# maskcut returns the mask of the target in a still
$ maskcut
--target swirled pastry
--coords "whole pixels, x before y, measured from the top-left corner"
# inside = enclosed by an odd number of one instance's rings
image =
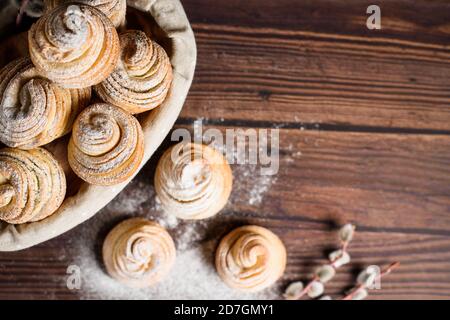
[[[0,219],[13,224],[17,224],[36,221],[43,219],[54,213],[60,206],[64,200],[66,189],[66,182],[63,170],[54,157],[47,151],[41,148],[29,150],[25,150],[6,148],[0,151]]]
[[[158,164],[155,175],[155,188],[162,206],[167,213],[172,214],[182,219],[201,219],[210,217],[218,213],[226,204],[230,195],[232,186],[232,173],[229,165],[221,153],[207,146],[193,143],[179,143],[165,152],[161,158]]]
[[[41,75],[66,88],[85,88],[100,83],[113,71],[118,61],[120,48],[118,36],[116,30],[109,19],[99,10],[93,7],[77,3],[60,5],[43,15],[31,28],[28,34],[30,57]]]
[[[273,233],[270,230],[257,226],[250,225],[237,228],[225,236],[221,241],[216,252],[216,268],[219,275],[226,284],[232,288],[253,292],[265,289],[275,283],[284,272],[286,264],[286,251],[284,246],[280,239]]]
[[[143,158],[144,144],[143,131],[137,119],[122,109],[108,104],[100,103],[89,106],[81,112],[74,124],[68,147],[68,162],[75,173],[88,183],[96,185],[112,185],[120,183],[132,176],[137,170]]]
[[[111,21],[116,28],[123,25],[125,21],[126,9],[126,0],[76,0],[75,2],[86,4],[95,7],[104,13]],[[75,0],[44,0],[46,10],[50,10],[56,7],[61,4],[72,2]]]
[[[122,222],[113,229],[107,236],[103,245],[103,260],[107,271],[109,275],[127,286],[140,288],[151,286],[165,277],[170,271],[174,263],[176,255],[176,251],[174,243],[168,232],[158,224],[141,218],[132,218]]]
[[[0,141],[8,146],[29,149],[44,145],[69,132],[79,111],[87,105],[91,97],[91,89],[64,89],[46,79],[41,78],[29,58],[21,58],[10,63],[0,71]]]
[[[131,30],[125,32],[120,35],[121,50],[121,57],[117,66],[113,73],[105,80],[95,87],[97,94],[105,101],[122,108],[133,114],[144,112],[156,108],[163,102],[167,95],[171,85],[173,77],[172,72],[172,67],[168,56],[162,47],[148,37],[143,31]]]

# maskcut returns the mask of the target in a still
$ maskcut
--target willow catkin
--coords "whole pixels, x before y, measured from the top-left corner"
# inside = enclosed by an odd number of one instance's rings
[[[156,223],[140,218],[133,218],[124,221],[117,225],[107,236],[103,245],[103,259],[107,272],[114,278],[122,283],[131,287],[141,288],[150,286],[162,280],[170,271],[174,263],[176,254],[175,246],[171,237],[166,230]]]
[[[55,212],[61,205],[64,199],[66,190],[66,182],[64,173],[62,168],[56,160],[49,152],[44,149],[40,148],[29,150],[24,150],[8,148],[0,149],[0,219],[13,224],[17,224],[42,220]]]
[[[117,32],[109,19],[99,10],[91,6],[78,3],[69,3],[57,7],[45,13],[31,28],[28,34],[30,56],[39,73],[43,76],[66,88],[85,88],[100,83],[114,70],[118,61],[120,48]]]
[[[125,21],[126,9],[126,0],[71,0],[44,0],[45,10],[49,11],[49,10],[53,9],[59,5],[68,3],[72,2],[76,2],[86,4],[95,7],[104,13],[111,21],[116,28],[123,25]]]
[[[99,103],[90,106],[81,112],[74,124],[68,147],[68,160],[71,167],[78,176],[87,182],[96,185],[113,185],[123,182],[134,174],[138,169],[143,157],[144,147],[143,131],[137,119],[118,107],[103,103]]]
[[[133,114],[144,112],[158,107],[165,99],[169,91],[173,79],[172,68],[169,57],[162,47],[148,37],[144,32],[135,30],[130,30],[120,34],[121,52],[121,57],[116,68],[108,78],[95,87],[97,94],[105,101],[122,108]]]
[[[172,214],[179,218],[186,219],[202,219],[210,217],[218,213],[226,204],[230,195],[232,186],[232,175],[231,168],[222,154],[210,147],[204,145],[192,143],[181,143],[174,146],[165,152],[159,161],[155,175],[155,190],[161,203],[162,208],[169,214]]]
[[[31,62],[29,58],[20,58],[6,65],[0,72],[0,141],[8,146],[26,149],[30,149],[47,144],[70,131],[74,120],[78,113],[89,103],[91,96],[91,88],[77,89],[64,89],[46,79],[39,76],[38,72]]]
[[[258,226],[249,225],[235,229],[224,237],[221,241],[216,251],[216,268],[219,275],[226,284],[232,288],[252,292],[263,290],[276,282],[284,272],[286,264],[286,251],[284,246],[280,239],[273,233],[269,230]]]

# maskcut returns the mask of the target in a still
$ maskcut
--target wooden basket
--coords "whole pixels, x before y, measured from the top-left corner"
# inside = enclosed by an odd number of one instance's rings
[[[140,168],[147,162],[165,138],[173,126],[182,108],[193,78],[196,61],[196,48],[195,39],[182,5],[179,0],[128,0],[128,5],[138,10],[130,9],[127,17],[130,23],[130,28],[138,27],[154,34],[167,50],[170,56],[174,72],[173,84],[166,100],[160,107],[139,117],[145,136],[145,149],[144,158]],[[41,221],[20,225],[12,225],[0,221],[0,251],[16,251],[36,245],[64,233],[90,218],[106,205],[127,185],[132,178],[118,185],[108,187],[94,186],[83,182],[75,194],[67,197],[58,211],[51,216]],[[27,51],[20,47],[17,51],[20,55]],[[26,38],[23,34],[21,37]]]

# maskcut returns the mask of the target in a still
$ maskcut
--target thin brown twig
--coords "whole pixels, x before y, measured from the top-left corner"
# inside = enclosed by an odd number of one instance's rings
[[[349,241],[343,241],[342,244],[342,248],[341,248],[343,252],[343,255],[347,250],[347,248],[349,244]]]
[[[297,300],[303,297],[309,290],[313,284],[314,282],[318,280],[318,277],[316,276],[314,276],[310,281],[297,296],[294,297],[293,300]]]
[[[400,262],[395,262],[391,264],[376,277],[375,280],[376,281],[389,274],[396,268],[400,265]],[[341,300],[352,300],[355,295],[367,287],[365,283],[361,283],[363,284],[359,284],[356,288]]]

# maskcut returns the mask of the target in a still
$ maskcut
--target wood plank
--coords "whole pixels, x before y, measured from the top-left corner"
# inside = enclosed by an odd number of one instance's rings
[[[367,17],[366,8],[374,3],[369,0],[285,0],[271,1],[249,0],[244,2],[239,0],[215,1],[213,11],[209,0],[183,0],[183,5],[192,24],[201,23],[212,25],[226,25],[287,30],[302,30],[332,34],[366,36],[373,37],[373,32],[365,27]],[[422,42],[447,44],[450,33],[448,22],[450,4],[444,0],[415,1],[411,0],[381,0],[377,2],[382,11],[382,23],[385,27],[378,31],[383,37]]]
[[[194,27],[199,51],[198,65],[195,80],[182,115],[189,118],[200,117],[270,121],[276,124],[296,123],[300,126],[305,123],[330,124],[344,126],[357,126],[436,130],[449,134],[450,77],[449,22],[450,15],[449,4],[444,1],[423,2],[411,1],[381,2],[383,30],[370,32],[365,26],[367,1],[279,1],[275,3],[256,1],[219,1],[211,11],[206,0],[185,1],[186,8]]]
[[[447,298],[450,287],[449,275],[450,259],[450,244],[447,236],[429,235],[419,236],[412,234],[359,231],[349,250],[352,257],[352,264],[340,269],[335,279],[327,285],[326,292],[338,298],[354,283],[357,272],[367,265],[385,265],[392,261],[401,261],[402,266],[382,282],[382,290],[371,292],[370,299],[427,298],[438,299]],[[40,246],[18,253],[2,254],[0,260],[1,271],[0,276],[0,299],[19,298],[38,299],[59,298],[67,299],[86,298],[86,291],[69,291],[66,286],[67,275],[65,269],[74,262],[74,254],[79,254],[79,248],[72,248],[73,239],[89,232],[89,226],[85,224],[59,238],[52,240],[44,246],[52,246],[49,256],[45,257],[46,250]],[[203,227],[203,232],[195,243],[212,256],[210,234],[222,235],[237,225],[245,223],[258,224],[269,228],[280,235],[288,250],[288,266],[285,274],[275,287],[279,294],[288,283],[297,280],[307,280],[317,265],[325,263],[326,253],[335,247],[337,242],[335,230],[325,223],[319,225],[315,223],[302,223],[300,227],[288,220],[281,220],[258,218],[243,218],[240,212],[232,215],[223,214],[214,221],[210,219]],[[61,256],[56,263],[54,258],[58,252]],[[92,224],[100,219],[100,214],[92,220]],[[90,298],[99,297],[94,293],[89,293]],[[177,240],[177,231],[171,231]],[[129,289],[131,297],[134,290]],[[114,291],[109,296],[114,298]],[[218,237],[212,242],[217,243]],[[85,250],[92,250],[90,246]]]
[[[238,200],[231,205],[231,209],[245,212],[252,217],[270,215],[282,219],[289,219],[300,224],[306,221],[325,221],[329,219],[342,222],[349,221],[358,221],[361,226],[373,230],[423,234],[436,234],[450,236],[450,184],[448,183],[450,174],[450,136],[444,136],[350,133],[346,132],[280,129],[280,169],[263,201],[257,205]],[[264,182],[266,178],[257,176],[259,170],[250,172],[255,175],[251,183]],[[235,175],[246,174],[245,169],[235,166]],[[213,126],[224,131],[227,127]],[[235,185],[239,192],[246,192]],[[246,185],[247,189],[253,185]]]
[[[252,128],[280,128],[281,158],[278,177],[260,177],[256,168],[245,166],[233,166],[235,182],[229,205],[215,218],[193,224],[197,233],[193,239],[185,239],[192,223],[184,222],[170,230],[181,251],[198,245],[211,264],[215,246],[222,235],[237,225],[251,223],[263,225],[281,236],[288,250],[288,266],[285,274],[275,287],[278,293],[292,280],[307,279],[316,266],[325,262],[326,253],[336,247],[336,225],[351,221],[359,227],[350,249],[353,265],[344,267],[327,287],[327,293],[338,296],[354,282],[357,272],[364,266],[372,264],[384,265],[397,260],[403,264],[382,283],[382,291],[371,291],[370,299],[450,299],[450,131],[449,110],[450,96],[450,2],[442,0],[418,1],[407,0],[379,1],[382,11],[382,31],[370,31],[365,28],[365,10],[372,1],[348,0],[215,1],[213,11],[208,0],[182,0],[197,36],[199,52],[197,74],[178,126],[190,126],[194,119],[203,118],[206,125],[224,130],[229,127]],[[118,198],[88,222],[62,236],[30,249],[12,253],[0,253],[0,299],[68,299],[105,297],[99,293],[67,290],[65,270],[88,252],[94,254],[94,268],[101,268],[99,247],[106,232],[119,220],[131,215],[162,219],[153,195],[152,178],[158,156],[171,143],[167,140],[152,160]]]
[[[237,225],[250,223],[266,226],[281,236],[288,250],[288,267],[284,276],[276,287],[279,293],[289,281],[307,278],[317,265],[325,262],[326,254],[337,245],[336,226],[351,220],[358,226],[358,232],[350,247],[353,263],[341,270],[336,278],[327,287],[327,292],[338,297],[355,281],[356,273],[364,266],[375,264],[383,266],[393,261],[400,261],[403,265],[382,283],[382,290],[372,292],[370,299],[417,298],[441,299],[450,297],[450,187],[448,183],[450,154],[450,136],[436,136],[383,134],[371,134],[281,129],[281,170],[261,195],[261,200],[250,205],[247,195],[253,192],[257,183],[266,183],[257,171],[246,166],[232,166],[235,179],[233,193],[229,204],[220,215],[206,221],[194,223],[196,232],[194,239],[187,239],[184,235],[192,223],[184,221],[171,231],[181,251],[200,244],[211,264],[215,246],[222,235]],[[93,250],[98,261],[101,240],[112,225],[126,216],[134,215],[161,218],[154,199],[152,178],[158,155],[171,143],[167,140],[158,153],[118,198],[88,222],[58,238],[36,247],[20,252],[0,254],[0,298],[87,298],[87,291],[71,291],[66,288],[66,267],[77,260],[84,251]],[[96,239],[81,247],[78,241],[83,238]],[[96,294],[89,293],[89,298],[96,298]]]

